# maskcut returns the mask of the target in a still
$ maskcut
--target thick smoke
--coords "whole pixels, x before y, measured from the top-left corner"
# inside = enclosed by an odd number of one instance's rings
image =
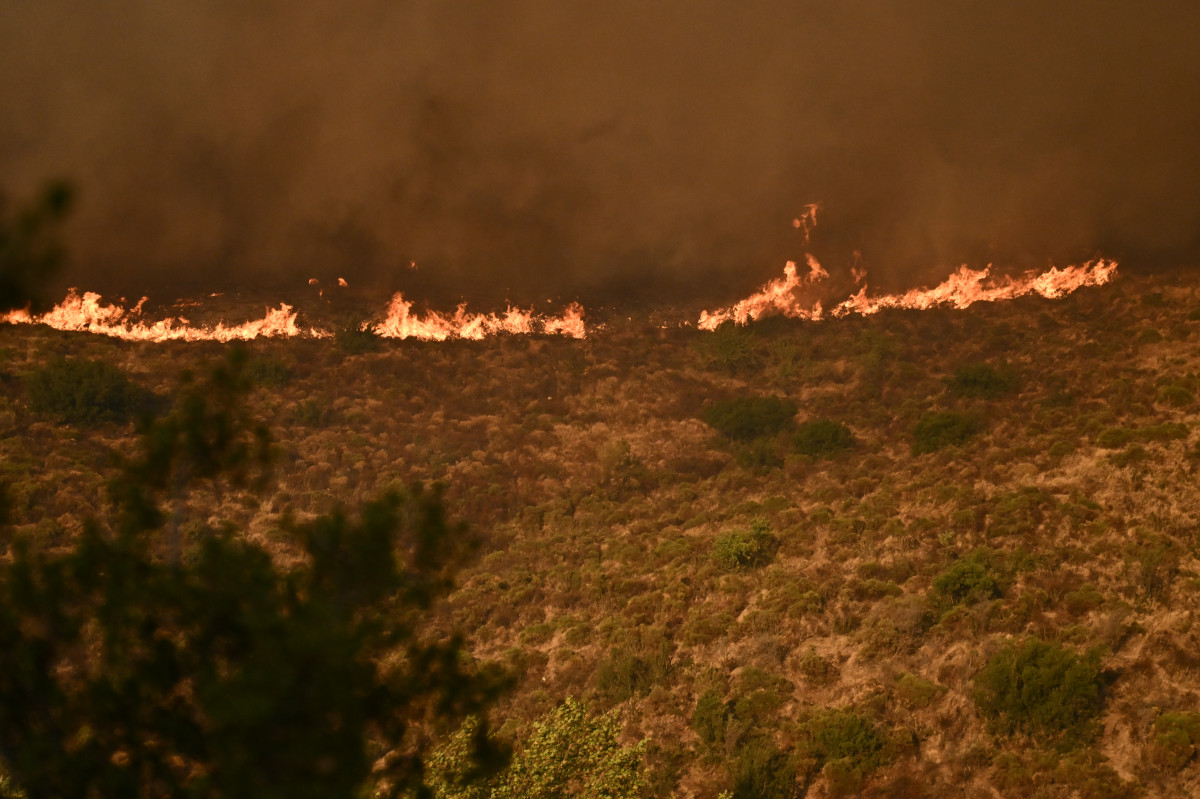
[[[1013,2],[625,0],[583,4],[561,0],[358,0],[338,4],[313,0],[107,0],[12,0],[0,5],[0,182],[10,195],[28,195],[49,176],[73,179],[81,197],[70,231],[71,283],[127,293],[299,285],[314,275],[446,298],[729,299],[758,285],[806,249],[790,222],[809,201],[823,203],[811,248],[833,272],[862,257],[876,285],[899,287],[936,279],[961,262],[1020,270],[1110,254],[1130,266],[1196,261],[1200,247],[1200,5],[1179,2]]]

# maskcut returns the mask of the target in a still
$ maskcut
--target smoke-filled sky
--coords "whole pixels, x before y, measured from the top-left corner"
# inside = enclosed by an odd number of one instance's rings
[[[902,287],[934,281],[962,262],[1026,269],[1110,254],[1130,266],[1200,261],[1200,10],[1195,2],[872,0],[606,0],[603,4],[553,0],[8,0],[0,5],[0,187],[21,198],[49,177],[68,177],[80,191],[67,242],[74,256],[65,283],[126,292],[301,285],[311,276],[445,297],[629,299],[641,296],[735,298],[779,273],[783,261],[813,250],[831,271],[846,270],[859,250],[876,285]],[[790,224],[809,202],[822,203],[811,247]]]

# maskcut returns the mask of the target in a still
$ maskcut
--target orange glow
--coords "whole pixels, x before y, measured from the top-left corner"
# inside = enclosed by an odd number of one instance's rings
[[[1063,268],[1053,267],[1042,273],[1027,273],[1020,278],[1007,277],[989,281],[990,266],[978,271],[963,266],[936,287],[911,290],[901,294],[869,296],[864,272],[855,271],[855,280],[863,285],[858,293],[824,311],[820,301],[807,305],[796,294],[798,288],[813,284],[827,275],[813,257],[809,255],[810,272],[808,278],[798,278],[794,262],[785,265],[784,277],[770,282],[758,292],[730,307],[701,313],[699,323],[701,329],[712,330],[727,320],[741,324],[773,314],[814,321],[828,316],[843,317],[851,314],[870,315],[885,309],[926,309],[938,306],[948,306],[963,309],[977,302],[992,302],[1012,299],[1033,294],[1055,300],[1082,287],[1103,285],[1115,277],[1118,265],[1116,261],[1101,259]]]

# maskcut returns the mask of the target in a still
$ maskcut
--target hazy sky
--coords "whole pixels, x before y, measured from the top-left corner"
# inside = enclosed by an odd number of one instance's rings
[[[605,298],[737,295],[757,286],[806,249],[790,222],[808,202],[823,204],[812,248],[834,273],[861,252],[877,284],[900,286],[935,280],[963,261],[1026,268],[1113,254],[1129,265],[1200,261],[1200,5],[1193,2],[802,0],[605,0],[445,0],[7,0],[0,4],[0,186],[19,197],[52,175],[75,180],[81,199],[70,229],[71,283],[133,293],[164,288],[282,286],[338,277],[441,296]]]

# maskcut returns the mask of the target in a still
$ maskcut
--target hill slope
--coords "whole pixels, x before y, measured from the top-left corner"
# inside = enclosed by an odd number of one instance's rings
[[[1068,297],[810,323],[775,320],[710,332],[615,321],[587,339],[503,338],[477,343],[262,341],[251,344],[255,410],[270,422],[278,441],[280,485],[256,503],[215,495],[194,500],[198,520],[230,519],[264,542],[285,509],[301,515],[363,500],[389,484],[444,480],[452,512],[484,534],[485,547],[444,610],[446,624],[469,632],[479,657],[505,660],[523,672],[522,684],[497,711],[512,734],[569,695],[623,711],[627,739],[648,738],[656,791],[663,795],[808,795],[977,796],[1186,796],[1199,789],[1200,691],[1198,438],[1200,307],[1195,284],[1137,277]],[[28,388],[56,355],[105,361],[160,395],[170,391],[176,373],[220,352],[220,346],[128,344],[37,329],[0,329],[2,468],[14,499],[16,531],[46,546],[64,546],[101,495],[107,449],[127,446],[131,424],[66,425],[39,407]],[[797,410],[780,421],[757,413],[747,397],[781,397]],[[741,423],[721,434],[721,417]]]

